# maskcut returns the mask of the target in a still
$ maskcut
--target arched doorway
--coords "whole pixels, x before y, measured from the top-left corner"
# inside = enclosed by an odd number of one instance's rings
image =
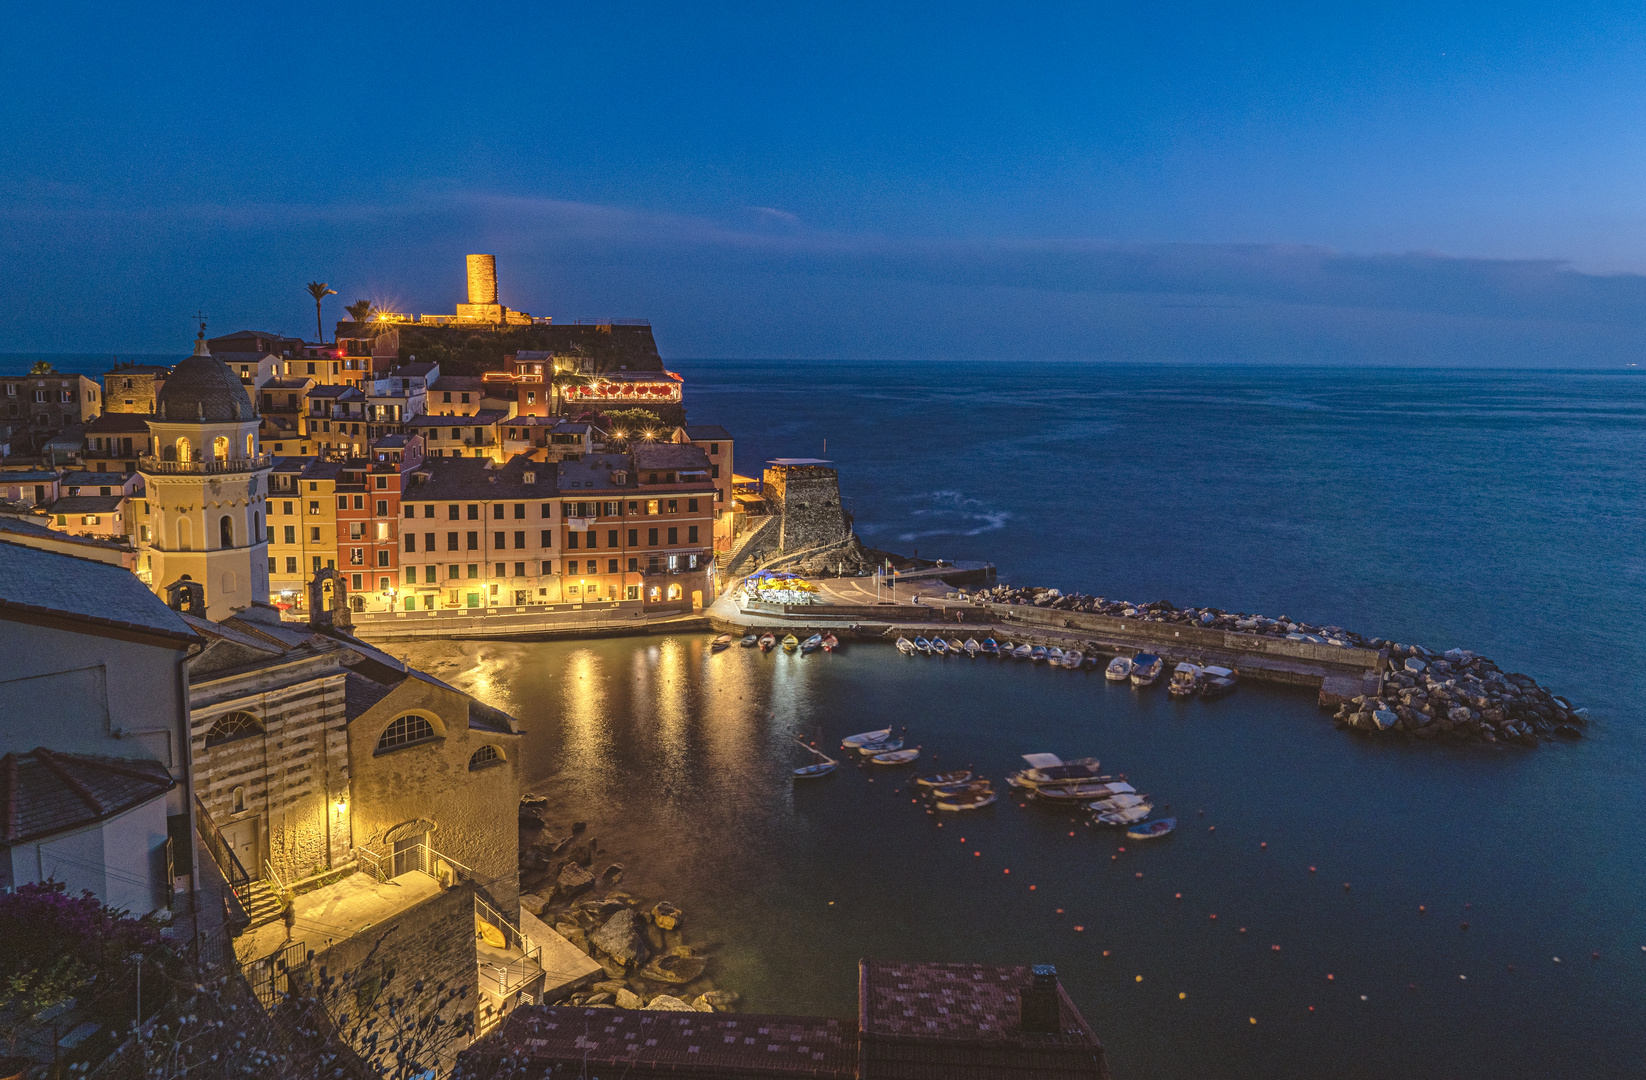
[[[227,436],[218,436],[213,441],[213,460],[220,461],[227,459],[229,454],[230,442]]]
[[[179,436],[174,443],[176,459],[180,462],[187,462],[193,460],[192,444],[186,436]]]

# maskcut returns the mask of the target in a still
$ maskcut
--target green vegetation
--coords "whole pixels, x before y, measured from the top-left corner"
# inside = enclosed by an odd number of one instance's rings
[[[306,285],[306,289],[315,300],[317,324],[317,340],[322,343],[325,341],[322,318],[322,301],[326,295],[337,295],[336,290],[331,289],[327,283],[317,282],[311,282]]]

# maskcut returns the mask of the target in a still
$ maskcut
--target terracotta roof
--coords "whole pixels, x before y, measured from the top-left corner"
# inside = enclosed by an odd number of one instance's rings
[[[535,1066],[572,1065],[582,1071],[567,1075],[620,1076],[630,1080],[683,1077],[752,1080],[804,1077],[850,1080],[855,1076],[856,1040],[851,1021],[810,1017],[532,1006],[517,1008],[501,1026],[459,1055],[453,1079],[474,1080],[493,1075],[505,1055],[517,1066],[528,1060]]]
[[[42,747],[26,754],[9,753],[0,758],[0,842],[15,843],[42,837],[102,820],[164,795],[175,783],[163,765],[152,761],[125,760],[55,752]]]

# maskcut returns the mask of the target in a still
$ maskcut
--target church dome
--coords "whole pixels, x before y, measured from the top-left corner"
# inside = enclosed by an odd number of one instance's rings
[[[222,422],[248,421],[255,418],[255,409],[242,383],[229,367],[212,356],[206,345],[203,330],[196,342],[194,354],[177,365],[166,378],[156,405],[160,420]]]

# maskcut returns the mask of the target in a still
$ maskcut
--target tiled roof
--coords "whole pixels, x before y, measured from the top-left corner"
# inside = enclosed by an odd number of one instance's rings
[[[704,440],[721,440],[730,441],[733,437],[723,426],[715,424],[702,424],[700,425],[687,425],[684,429],[688,438],[695,441]]]
[[[101,496],[97,495],[84,495],[82,496],[67,496],[59,499],[51,505],[49,512],[55,514],[90,514],[113,513],[119,510],[126,497],[122,495]]]
[[[16,470],[12,471],[0,471],[0,486],[21,483],[36,483],[56,481],[60,479],[59,474],[54,471],[42,470]]]
[[[429,478],[420,484],[415,482],[401,491],[403,502],[516,499],[524,501],[557,497],[554,468],[517,456],[501,467],[488,468],[488,459],[470,458],[426,458],[412,476],[425,475]],[[529,471],[535,476],[535,483],[524,483],[524,474]]]
[[[668,469],[693,469],[707,471],[709,466],[706,453],[701,448],[687,444],[661,443],[638,443],[633,446],[635,468],[643,470]]]
[[[32,537],[42,539],[49,539],[56,543],[63,543],[79,545],[107,550],[125,550],[125,545],[115,541],[76,536],[53,530],[36,520],[31,520],[15,517],[8,514],[0,514],[0,533],[10,533],[16,536]],[[0,535],[0,541],[6,539]]]
[[[426,362],[417,362],[404,364],[394,369],[388,374],[392,377],[426,377],[437,368],[437,364]]]
[[[557,467],[557,483],[562,492],[569,494],[579,491],[620,491],[636,486],[635,476],[628,456],[621,454],[590,454],[578,460],[560,462]],[[612,481],[612,473],[622,470],[628,474],[625,483],[620,485]]]
[[[149,591],[136,576],[124,568],[6,542],[0,539],[0,612],[9,609],[40,614],[64,615],[94,624],[141,630],[189,641],[197,638],[180,616]]]
[[[9,753],[0,758],[0,842],[17,843],[90,824],[162,796],[175,785],[171,776],[159,762],[117,759],[54,752],[42,747],[30,753]]]
[[[351,671],[345,677],[345,712],[348,720],[352,721],[385,697],[393,690],[394,684],[383,684]]]
[[[70,487],[83,486],[98,486],[105,485],[120,487],[133,478],[127,474],[81,471],[72,471],[65,474],[62,479],[63,484]]]
[[[143,413],[106,413],[87,424],[85,430],[89,433],[97,434],[125,432],[137,432],[147,434],[149,417]]]
[[[537,1006],[517,1007],[500,1028],[460,1054],[453,1078],[474,1080],[494,1074],[503,1056],[512,1056],[517,1067],[529,1060],[534,1067],[564,1064],[577,1068],[576,1075],[624,1077],[628,1080],[652,1080],[663,1076],[757,1080],[796,1077],[852,1079],[856,1073],[856,1038],[850,1021],[807,1017]]]

